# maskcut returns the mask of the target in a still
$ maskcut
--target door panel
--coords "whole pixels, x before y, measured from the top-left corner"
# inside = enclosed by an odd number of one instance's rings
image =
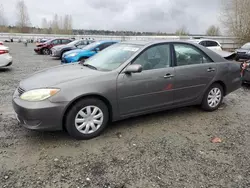
[[[194,101],[196,99],[202,94],[207,86],[212,80],[214,77],[216,73],[216,64],[211,63],[207,63],[205,64],[192,65],[175,67],[175,84],[174,103],[176,104]],[[214,69],[214,71],[209,71],[209,69]]]
[[[174,73],[174,68],[165,68],[163,69],[159,69],[144,71],[140,73],[130,74],[120,74],[117,81],[118,95],[119,106],[121,115],[124,115],[132,113],[166,106],[167,105],[171,105],[173,101],[173,87],[174,77],[167,77],[166,74],[173,75]]]
[[[196,47],[190,44],[184,44],[178,43],[174,44],[175,56],[176,61],[175,74],[175,85],[174,100],[174,104],[178,104],[190,102],[195,101],[204,91],[208,85],[213,79],[216,73],[217,69],[216,63],[212,62],[212,61],[206,54]]]
[[[127,74],[121,73],[118,77],[117,84],[118,92],[118,99],[119,107],[121,115],[125,115],[149,110],[157,108],[165,107],[172,104],[173,98],[174,68],[170,67],[171,63],[170,46],[169,44],[162,44],[158,45],[152,46],[144,50],[131,64],[136,64],[141,65],[143,69],[141,73]]]

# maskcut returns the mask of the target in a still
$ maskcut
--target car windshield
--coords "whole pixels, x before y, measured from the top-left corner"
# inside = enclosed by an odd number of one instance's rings
[[[94,42],[82,48],[84,50],[91,50],[97,46],[101,44],[101,42]]]
[[[242,46],[242,49],[250,49],[250,43],[246,43],[246,44]]]
[[[109,47],[91,58],[86,61],[85,64],[88,64],[94,67],[99,70],[108,71],[109,71],[113,70],[117,68],[127,60],[139,50],[142,46],[138,45],[128,44],[116,44]]]

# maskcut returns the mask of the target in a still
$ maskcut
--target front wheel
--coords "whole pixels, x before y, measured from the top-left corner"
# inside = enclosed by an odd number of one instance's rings
[[[48,48],[44,48],[42,51],[43,54],[45,55],[49,55],[50,54],[50,50]]]
[[[202,105],[202,109],[203,109],[207,111],[213,111],[217,110],[222,102],[223,98],[223,91],[224,93],[222,86],[219,84],[214,84],[209,87],[209,88],[206,92],[203,98]]]
[[[80,101],[75,104],[69,111],[66,116],[65,126],[68,133],[73,137],[80,140],[84,140],[93,138],[100,135],[107,125],[109,118],[109,114],[107,106],[100,100],[98,99],[92,98],[88,98]]]
[[[84,63],[87,59],[86,57],[81,57],[79,60],[80,63]]]

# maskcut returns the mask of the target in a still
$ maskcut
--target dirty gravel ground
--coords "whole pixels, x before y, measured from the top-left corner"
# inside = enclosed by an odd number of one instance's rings
[[[197,107],[188,107],[130,119],[112,124],[100,137],[86,141],[77,141],[68,136],[66,132],[33,132],[20,127],[15,119],[11,104],[12,94],[21,79],[36,71],[59,64],[59,60],[54,60],[49,57],[34,54],[32,45],[25,47],[21,44],[9,44],[14,59],[14,63],[11,69],[0,69],[0,76],[0,187],[47,187],[73,187],[115,188],[188,187],[250,187],[250,129],[249,122],[250,92],[249,88],[245,87],[233,93],[226,97],[222,106],[218,111],[210,113],[204,112]],[[211,138],[215,136],[221,138],[223,143],[211,144]]]

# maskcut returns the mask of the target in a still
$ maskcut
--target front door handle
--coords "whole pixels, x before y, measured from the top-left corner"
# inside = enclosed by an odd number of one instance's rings
[[[214,72],[215,70],[215,68],[211,68],[211,67],[207,69],[207,72]]]
[[[163,77],[166,79],[174,77],[175,76],[171,74],[167,74]]]

